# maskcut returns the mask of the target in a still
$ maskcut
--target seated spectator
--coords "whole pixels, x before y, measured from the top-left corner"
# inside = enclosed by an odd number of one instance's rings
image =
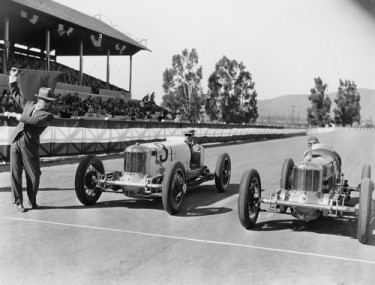
[[[84,117],[94,117],[96,116],[94,112],[92,104],[91,106],[90,104],[88,110],[84,115]]]
[[[174,122],[180,122],[181,120],[181,118],[179,114],[177,114],[174,120]]]
[[[72,114],[68,111],[66,106],[64,105],[62,105],[62,108],[60,110],[60,118],[71,118]]]

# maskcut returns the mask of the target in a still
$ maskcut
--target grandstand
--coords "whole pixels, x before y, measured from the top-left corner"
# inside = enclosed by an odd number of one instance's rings
[[[55,91],[62,96],[74,94],[83,99],[93,96],[99,96],[104,99],[119,98],[125,101],[131,101],[132,56],[140,51],[148,49],[140,43],[117,30],[111,26],[95,18],[50,0],[39,1],[27,0],[1,0],[0,19],[0,90],[7,89],[7,73],[13,65],[21,69],[30,69],[54,71],[58,71],[62,73]],[[126,90],[110,84],[109,79],[109,64],[107,64],[107,81],[105,82],[83,72],[83,56],[107,56],[107,63],[112,56],[128,56],[130,60],[130,69],[129,88]],[[76,56],[80,63],[80,70],[75,70],[56,61],[57,57]]]

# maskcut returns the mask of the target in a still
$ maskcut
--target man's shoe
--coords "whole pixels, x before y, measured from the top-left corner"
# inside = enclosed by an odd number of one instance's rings
[[[31,208],[34,209],[40,209],[40,206],[39,205],[35,203],[36,204],[31,204]]]
[[[33,204],[29,202],[29,204],[32,210],[33,208],[35,210],[40,208],[40,206],[36,203]]]
[[[35,203],[29,203],[31,202],[27,203],[30,205],[32,209],[38,209],[41,207],[39,205]]]
[[[22,204],[17,204],[16,208],[17,206],[17,211],[22,213],[25,212],[26,212],[26,211]]]

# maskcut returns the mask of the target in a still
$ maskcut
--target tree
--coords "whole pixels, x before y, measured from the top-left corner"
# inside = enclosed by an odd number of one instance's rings
[[[327,88],[327,84],[323,83],[323,82],[319,76],[318,78],[314,78],[315,87],[310,90],[311,94],[307,97],[311,102],[312,106],[307,109],[307,120],[310,125],[322,127],[331,123],[330,114],[331,103],[331,99],[325,94]]]
[[[235,60],[230,60],[224,56],[217,64],[216,62],[215,70],[210,76],[208,80],[208,97],[206,101],[205,108],[207,114],[211,120],[221,120],[228,123],[254,123],[259,116],[257,108],[257,93],[254,88],[255,84],[252,80],[252,76],[250,72],[246,70],[246,66],[241,62],[239,63]]]
[[[356,84],[352,81],[348,80],[342,81],[340,78],[340,84],[338,88],[338,92],[335,100],[334,100],[337,106],[334,110],[334,120],[336,124],[340,124],[343,126],[348,125],[352,126],[354,122],[360,123],[360,94],[357,90]]]
[[[163,75],[163,87],[165,94],[162,98],[161,106],[174,112],[179,110],[183,117],[191,121],[195,121],[199,118],[201,107],[204,101],[201,83],[202,75],[202,67],[198,65],[198,54],[194,48],[190,52],[186,49],[184,49],[181,55],[174,55],[172,58],[172,68],[166,69]]]

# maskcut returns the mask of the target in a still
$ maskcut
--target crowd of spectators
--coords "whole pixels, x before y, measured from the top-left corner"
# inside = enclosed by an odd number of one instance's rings
[[[77,93],[73,94],[69,93],[63,96],[59,94],[56,95],[57,99],[50,109],[56,118],[63,118],[110,119],[114,118],[117,119],[131,121],[138,120],[151,121],[152,119],[161,121],[178,119],[179,117],[158,106],[152,101],[145,98],[141,101],[137,100],[131,100],[127,101],[121,98],[106,98],[96,95],[89,96],[84,98]],[[5,88],[0,97],[0,114],[6,112],[23,112],[13,99]]]
[[[179,113],[172,113],[156,105],[154,93],[145,95],[142,100],[131,100],[127,101],[120,97],[114,98],[113,97],[107,98],[97,95],[100,89],[106,89],[106,82],[85,74],[83,76],[83,85],[91,87],[93,95],[89,96],[82,96],[78,93],[69,93],[64,95],[56,94],[57,100],[53,107],[52,111],[55,117],[60,118],[94,118],[105,119],[116,118],[124,120],[142,120],[149,121],[153,119],[161,121],[172,120],[176,122],[180,122],[180,117]],[[39,58],[13,53],[8,62],[9,66],[16,67],[20,69],[45,70],[45,61]],[[75,70],[54,61],[50,61],[50,71],[58,71],[62,73],[59,79],[59,82],[75,85],[79,85],[79,73]],[[6,89],[2,93],[0,99],[0,114],[6,111],[13,112],[21,112],[20,107],[16,104],[11,96]],[[109,85],[110,89],[116,91],[125,91],[113,85]]]
[[[78,96],[78,94],[68,94],[64,96],[57,95],[58,98],[55,107],[54,113],[57,117],[66,118],[86,117],[89,118],[110,118],[119,117],[125,120],[129,120],[144,119],[146,114],[145,110],[142,109],[138,101],[132,100],[126,101],[121,98],[111,98],[105,99],[99,96],[90,96],[84,99]]]
[[[22,113],[22,109],[19,106],[13,99],[6,89],[4,89],[0,97],[0,113],[3,113],[7,111],[12,112]]]

